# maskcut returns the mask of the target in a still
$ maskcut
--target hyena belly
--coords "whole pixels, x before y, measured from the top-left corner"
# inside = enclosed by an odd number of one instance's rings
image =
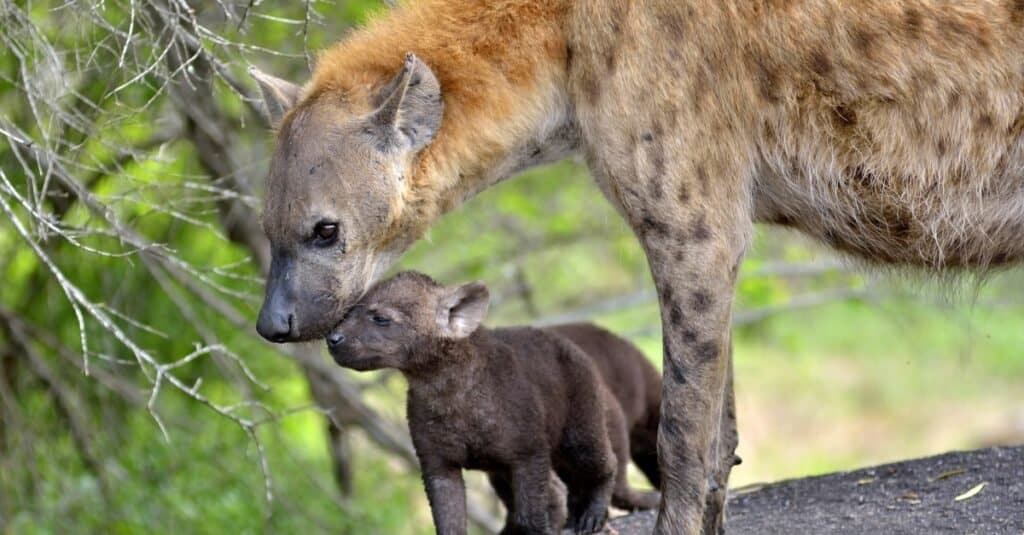
[[[756,131],[759,164],[754,181],[755,218],[798,228],[845,252],[874,262],[916,265],[939,269],[948,267],[981,268],[1024,260],[1024,9],[1019,20],[1007,15],[1007,4],[979,3],[960,10],[942,10],[917,2],[895,3],[873,8],[874,25],[844,8],[834,8],[847,28],[830,38],[799,37],[772,44],[765,65],[799,64],[787,79],[780,73],[769,88],[761,81],[761,94],[776,98],[761,113]]]
[[[1024,143],[1018,141],[1013,149],[1005,151],[997,166],[989,169],[962,166],[932,175],[919,174],[905,168],[878,170],[865,161],[838,169],[829,166],[795,165],[782,169],[766,165],[758,176],[754,194],[756,217],[759,221],[794,227],[823,241],[836,249],[872,262],[923,266],[931,268],[983,268],[1024,261]]]

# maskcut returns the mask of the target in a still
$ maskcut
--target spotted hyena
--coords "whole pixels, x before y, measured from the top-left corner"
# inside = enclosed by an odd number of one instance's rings
[[[284,342],[321,338],[341,319],[346,308],[441,215],[482,190],[523,169],[580,152],[601,189],[634,229],[646,252],[659,294],[664,336],[663,410],[658,443],[663,495],[658,533],[717,533],[723,525],[725,490],[737,440],[731,380],[730,310],[736,274],[755,221],[798,228],[844,252],[877,263],[982,271],[1024,258],[1024,5],[1022,0],[805,0],[427,0],[406,3],[322,54],[310,81],[302,87],[256,72],[277,128],[277,143],[267,181],[264,226],[272,244],[273,266],[257,330],[271,341]]]

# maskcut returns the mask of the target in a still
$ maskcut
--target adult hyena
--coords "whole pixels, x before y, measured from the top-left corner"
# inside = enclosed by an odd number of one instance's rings
[[[1024,1],[841,0],[428,0],[412,2],[382,17],[322,55],[311,80],[302,87],[255,72],[279,130],[266,190],[264,226],[272,244],[273,264],[257,330],[276,343],[323,337],[374,280],[439,217],[476,193],[525,168],[581,151],[602,191],[630,223],[646,251],[660,297],[664,338],[664,396],[659,442],[663,498],[658,533],[718,533],[724,520],[725,490],[736,441],[731,379],[730,311],[736,272],[755,220],[798,228],[845,252],[878,263],[981,270],[1022,260],[1024,245]]]

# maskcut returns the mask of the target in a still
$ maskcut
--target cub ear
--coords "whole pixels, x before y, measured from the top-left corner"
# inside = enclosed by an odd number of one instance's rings
[[[477,329],[486,315],[489,304],[489,291],[484,283],[477,281],[453,289],[447,290],[440,300],[437,315],[437,323],[443,337],[451,339],[461,339],[467,337]]]
[[[380,145],[386,149],[403,149],[417,152],[431,142],[439,129],[443,112],[443,104],[440,85],[432,70],[412,53],[408,53],[401,71],[381,90],[377,97],[377,108],[370,117]]]
[[[263,98],[266,117],[272,125],[277,125],[283,117],[297,102],[302,90],[301,86],[265,73],[251,65],[248,70],[249,74],[259,85]]]

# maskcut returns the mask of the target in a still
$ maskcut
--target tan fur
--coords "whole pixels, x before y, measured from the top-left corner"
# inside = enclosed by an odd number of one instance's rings
[[[506,177],[492,175],[495,169],[526,140],[545,134],[538,127],[550,113],[558,114],[566,107],[565,78],[565,37],[559,26],[566,8],[563,2],[505,1],[498,4],[470,1],[427,0],[408,4],[354,34],[320,56],[313,76],[307,87],[305,102],[341,97],[364,105],[369,95],[396,71],[405,52],[413,51],[432,67],[443,88],[446,107],[441,133],[414,163],[411,180],[403,198],[403,208],[413,211],[406,218],[426,223],[412,231],[422,232],[430,222],[470,196]]]
[[[648,255],[660,297],[665,341],[665,374],[659,457],[664,476],[658,533],[716,533],[724,521],[724,498],[736,442],[731,376],[729,327],[734,279],[755,220],[798,228],[848,253],[878,264],[983,270],[1024,260],[1024,1],[841,0],[503,0],[425,0],[399,8],[325,53],[291,118],[312,109],[329,123],[357,127],[373,109],[372,96],[393,76],[406,52],[413,51],[437,74],[444,100],[444,116],[435,140],[418,153],[383,156],[322,153],[339,171],[314,185],[297,172],[309,163],[299,154],[295,166],[272,167],[267,196],[270,241],[286,247],[288,232],[312,212],[304,199],[323,197],[339,216],[360,219],[352,240],[361,244],[343,258],[345,265],[372,266],[365,271],[327,266],[338,287],[323,299],[334,302],[312,334],[338,318],[368,283],[442,214],[477,192],[530,165],[582,151],[599,186],[633,226]],[[309,147],[323,142],[323,128],[289,129],[287,120],[278,136]],[[388,206],[386,218],[365,222],[381,202]]]

